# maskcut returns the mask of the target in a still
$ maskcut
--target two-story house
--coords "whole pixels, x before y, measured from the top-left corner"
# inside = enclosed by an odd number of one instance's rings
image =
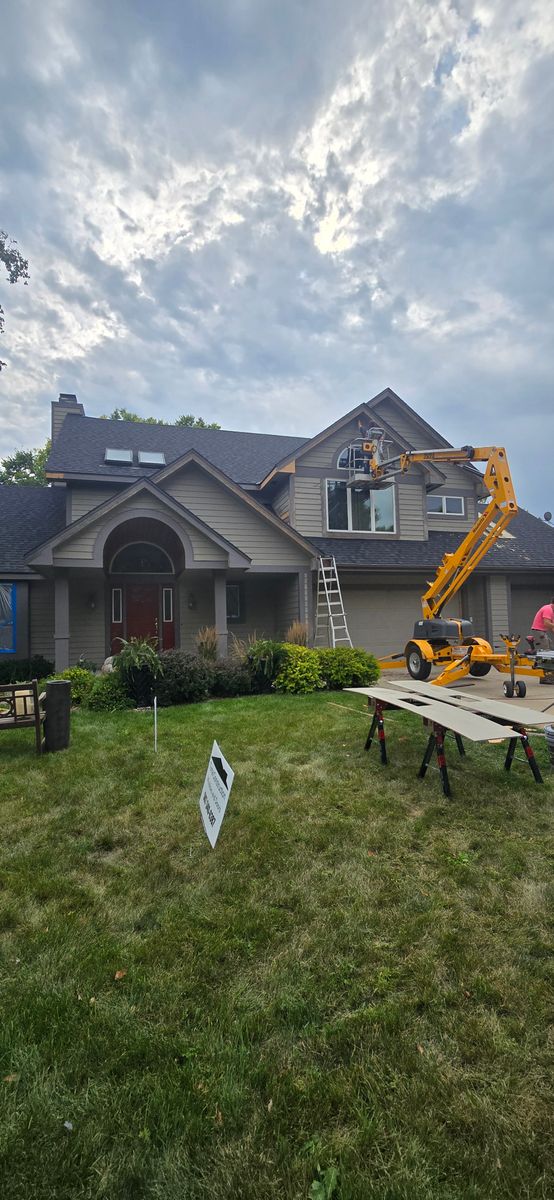
[[[421,613],[420,597],[444,553],[455,548],[476,517],[483,490],[482,475],[471,465],[420,464],[378,492],[348,487],[348,450],[360,438],[360,423],[384,430],[391,454],[415,448],[446,447],[450,444],[388,388],[311,438],[186,428],[90,418],[74,395],[62,394],[52,405],[52,449],[47,465],[48,487],[0,486],[0,654],[21,658],[42,653],[61,669],[83,657],[99,664],[120,645],[120,638],[153,635],[162,647],[192,650],[199,627],[216,624],[222,654],[227,651],[229,634],[281,637],[294,618],[313,626],[318,556],[335,555],[352,641],[379,655],[402,649]],[[527,632],[536,609],[554,593],[554,529],[522,510],[446,612],[473,618],[476,631],[498,645],[502,632]]]

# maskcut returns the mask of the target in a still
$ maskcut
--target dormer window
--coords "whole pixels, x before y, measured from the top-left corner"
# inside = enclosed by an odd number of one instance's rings
[[[164,452],[148,451],[144,451],[138,450],[138,462],[139,466],[164,466],[166,461]]]
[[[106,448],[104,458],[105,463],[123,465],[130,465],[133,461],[133,452],[129,449]]]

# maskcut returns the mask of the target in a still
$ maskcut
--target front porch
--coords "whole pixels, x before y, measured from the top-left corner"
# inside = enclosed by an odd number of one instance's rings
[[[118,651],[118,640],[133,637],[153,637],[163,649],[179,648],[189,653],[196,652],[196,635],[203,626],[216,626],[218,633],[219,655],[224,657],[228,654],[233,636],[242,640],[256,636],[281,640],[293,620],[309,621],[308,605],[311,594],[308,570],[241,572],[220,569],[184,569],[180,574],[143,572],[105,574],[98,572],[57,574],[51,584],[52,598],[54,657],[56,670],[60,671],[84,658],[100,666],[107,656]],[[41,603],[44,604],[44,588],[41,584]]]

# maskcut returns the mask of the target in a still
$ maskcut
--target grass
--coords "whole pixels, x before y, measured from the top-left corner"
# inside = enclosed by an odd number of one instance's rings
[[[522,762],[505,778],[500,747],[472,747],[463,762],[450,750],[454,800],[444,801],[435,770],[421,783],[415,777],[425,740],[419,722],[396,714],[389,722],[392,765],[385,769],[362,749],[368,721],[317,696],[301,698],[271,696],[161,711],[159,754],[154,757],[150,713],[80,714],[74,718],[70,751],[36,760],[29,732],[3,733],[0,739],[1,866],[0,1193],[13,1200],[374,1200],[518,1200],[553,1196],[553,886],[552,787],[538,788]],[[201,828],[197,800],[214,736],[237,772],[218,846],[212,852]],[[356,709],[357,699],[337,696],[336,703]],[[539,741],[538,754],[547,780],[547,758]]]

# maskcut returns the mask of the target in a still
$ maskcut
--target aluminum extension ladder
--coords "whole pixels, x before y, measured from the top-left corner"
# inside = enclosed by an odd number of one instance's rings
[[[314,645],[330,646],[334,648],[337,644],[342,643],[352,648],[352,643],[347,624],[337,569],[334,556],[319,557],[318,572],[316,622]]]

